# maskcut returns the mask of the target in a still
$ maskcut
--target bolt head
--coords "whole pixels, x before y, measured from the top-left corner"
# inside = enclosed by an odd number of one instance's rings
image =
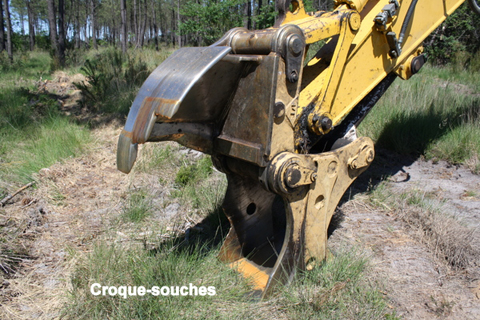
[[[290,74],[289,80],[292,82],[297,82],[298,80],[298,74],[297,70],[292,70]]]
[[[332,129],[333,125],[332,121],[329,117],[325,116],[323,116],[320,122],[322,131],[325,133],[329,132]]]
[[[349,18],[349,21],[350,27],[353,31],[357,31],[360,27],[361,23],[361,18],[359,13],[357,12],[352,12]]]
[[[294,35],[290,38],[289,43],[289,48],[292,53],[296,56],[298,56],[303,50],[304,45],[303,42],[298,35]]]
[[[371,163],[374,159],[374,152],[371,148],[367,153],[366,160],[367,163]]]

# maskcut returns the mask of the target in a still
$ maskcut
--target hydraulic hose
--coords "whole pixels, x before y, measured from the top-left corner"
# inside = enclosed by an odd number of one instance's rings
[[[404,21],[402,25],[401,31],[399,37],[398,42],[401,48],[402,46],[406,30],[409,24],[416,6],[418,0],[413,0],[410,5],[408,10]],[[472,0],[470,1],[474,1],[476,0]]]

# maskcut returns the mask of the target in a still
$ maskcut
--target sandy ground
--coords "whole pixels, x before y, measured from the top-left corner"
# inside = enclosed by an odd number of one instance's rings
[[[417,232],[400,220],[393,210],[386,208],[381,210],[362,200],[362,192],[365,192],[366,186],[378,183],[377,177],[389,175],[387,186],[392,193],[415,192],[419,194],[432,194],[442,213],[453,217],[462,224],[475,229],[473,244],[478,251],[480,236],[478,228],[480,221],[480,176],[472,174],[467,168],[452,166],[444,162],[436,163],[394,156],[383,151],[379,153],[371,168],[354,185],[349,192],[356,193],[359,197],[343,204],[341,210],[344,215],[344,220],[328,241],[334,248],[346,242],[350,245],[359,246],[371,254],[374,270],[386,285],[386,294],[400,317],[407,319],[480,319],[480,256],[472,257],[472,264],[469,268],[454,269],[436,255],[419,237]],[[472,192],[477,196],[469,196]]]

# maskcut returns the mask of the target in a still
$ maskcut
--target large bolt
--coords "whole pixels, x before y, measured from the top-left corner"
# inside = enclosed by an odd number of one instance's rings
[[[297,70],[292,70],[290,74],[289,81],[292,82],[297,82],[298,80],[298,74]]]
[[[412,74],[416,74],[422,67],[426,61],[426,59],[424,55],[420,55],[412,59],[411,66],[411,70]]]
[[[329,117],[325,116],[322,116],[320,121],[320,125],[323,132],[326,133],[327,133],[332,129],[333,125],[332,121]]]
[[[349,163],[350,168],[354,170],[358,169],[358,163],[356,158],[352,160],[351,159],[350,165]]]
[[[361,22],[361,18],[359,13],[357,12],[352,12],[350,15],[349,20],[349,24],[352,31],[356,31],[360,28]]]
[[[328,116],[324,115],[320,116],[318,114],[314,114],[312,118],[312,124],[314,128],[314,132],[318,134],[325,134],[329,132],[333,127],[333,125],[332,121]]]
[[[367,152],[366,159],[366,161],[369,165],[372,161],[373,163],[374,157],[374,153],[373,149],[369,149]]]
[[[284,177],[285,183],[288,187],[293,188],[297,187],[302,177],[302,174],[297,164],[292,164],[285,170]]]
[[[302,53],[304,45],[302,40],[301,40],[299,36],[294,34],[290,37],[288,45],[291,52],[296,56],[297,56]]]

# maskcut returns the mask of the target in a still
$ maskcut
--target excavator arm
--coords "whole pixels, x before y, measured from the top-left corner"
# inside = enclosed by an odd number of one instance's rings
[[[135,163],[138,143],[171,140],[211,155],[215,166],[227,175],[228,187],[222,207],[232,226],[218,257],[250,280],[261,296],[268,296],[278,284],[288,283],[298,269],[311,269],[327,257],[327,230],[335,208],[348,187],[373,161],[375,152],[371,138],[356,138],[355,128],[382,95],[397,76],[407,80],[425,64],[422,45],[425,38],[462,4],[464,0],[336,0],[334,11],[307,13],[301,0],[281,0],[276,2],[279,16],[274,27],[263,30],[232,29],[210,47],[181,48],[164,61],[146,80],[134,101],[118,143],[117,164],[119,170],[128,174]],[[310,45],[321,41],[325,43],[310,61],[304,61]]]

